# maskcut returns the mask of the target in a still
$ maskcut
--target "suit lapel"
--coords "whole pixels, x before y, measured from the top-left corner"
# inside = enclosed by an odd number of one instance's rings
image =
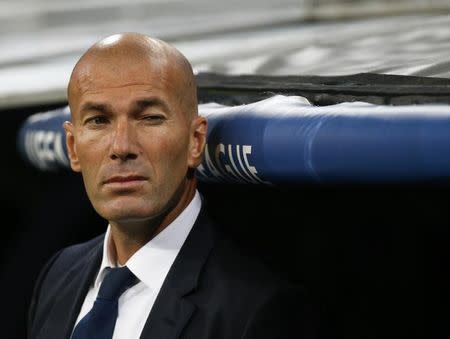
[[[188,298],[197,287],[200,274],[203,266],[213,246],[215,236],[210,222],[202,209],[192,229],[167,275],[165,280],[157,297],[141,334],[140,339],[174,339],[179,337],[192,315],[194,314],[196,307]]]
[[[101,263],[101,259],[103,242],[87,253],[85,260],[81,260],[67,275],[63,282],[60,294],[58,294],[45,324],[42,330],[39,334],[38,339],[59,339],[70,338],[74,324],[79,313],[82,304],[90,286]]]

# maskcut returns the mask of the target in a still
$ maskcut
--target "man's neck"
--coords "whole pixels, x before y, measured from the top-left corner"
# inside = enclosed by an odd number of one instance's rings
[[[188,180],[183,191],[173,208],[170,208],[168,212],[150,220],[136,222],[120,223],[110,222],[111,230],[109,242],[109,250],[111,261],[115,262],[119,265],[125,265],[129,258],[147,243],[166,228],[170,224],[174,221],[189,204],[195,195],[196,189],[196,184],[195,179],[192,181]]]

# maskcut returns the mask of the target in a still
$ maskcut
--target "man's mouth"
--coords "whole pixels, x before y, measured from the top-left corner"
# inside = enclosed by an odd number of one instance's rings
[[[115,176],[111,177],[104,181],[104,185],[113,184],[119,185],[134,184],[139,183],[147,180],[147,178],[143,176],[137,175],[117,175],[119,176]]]

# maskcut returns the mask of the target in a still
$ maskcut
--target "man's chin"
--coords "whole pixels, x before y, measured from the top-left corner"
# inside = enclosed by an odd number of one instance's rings
[[[139,206],[134,207],[130,204],[123,203],[122,206],[108,206],[103,206],[103,208],[98,208],[97,211],[100,215],[110,223],[115,224],[127,224],[146,223],[150,222],[155,219],[158,219],[161,213],[156,212],[148,208],[147,205],[145,209]],[[127,206],[126,208],[122,207]]]
[[[114,213],[109,213],[109,217],[105,218],[111,223],[122,224],[127,224],[146,223],[151,222],[159,218],[160,214],[136,212],[134,213],[131,211],[127,211],[123,213],[118,212]]]

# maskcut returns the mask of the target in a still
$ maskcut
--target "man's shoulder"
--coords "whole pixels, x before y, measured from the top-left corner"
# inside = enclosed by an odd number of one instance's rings
[[[97,257],[100,257],[104,236],[104,234],[85,242],[69,246],[62,249],[56,253],[49,259],[41,272],[41,278],[54,283],[67,275],[69,271],[81,269],[82,270],[85,265],[87,260],[96,260]]]
[[[41,271],[36,281],[32,300],[29,312],[29,330],[43,319],[54,303],[54,299],[56,295],[60,295],[65,291],[68,284],[70,284],[74,277],[78,277],[91,267],[95,267],[101,258],[103,237],[102,235],[83,243],[73,245],[65,248],[54,254],[47,262]]]
[[[62,264],[71,266],[75,263],[78,262],[85,257],[92,255],[92,251],[99,249],[99,246],[102,246],[105,234],[103,234],[96,237],[85,242],[76,244],[66,247],[61,250],[56,254],[57,258],[55,258],[55,263],[57,262]]]

